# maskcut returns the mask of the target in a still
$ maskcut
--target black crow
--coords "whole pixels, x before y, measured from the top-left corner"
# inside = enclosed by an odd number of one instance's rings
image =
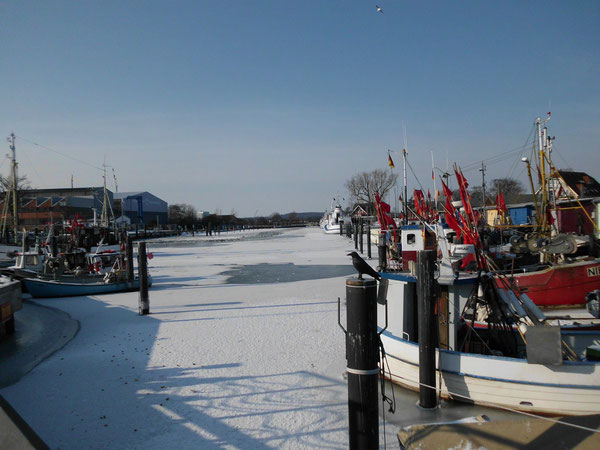
[[[381,277],[368,263],[363,260],[359,254],[355,251],[352,252],[347,255],[352,257],[352,263],[355,268],[359,273],[359,279],[362,279],[362,274],[366,274],[369,275],[377,280],[379,280]]]

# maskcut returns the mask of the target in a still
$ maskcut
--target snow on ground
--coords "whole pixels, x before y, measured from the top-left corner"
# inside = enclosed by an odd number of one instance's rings
[[[150,290],[151,316],[138,316],[138,292],[99,296],[41,300],[36,302],[63,310],[80,322],[81,329],[72,341],[15,384],[0,391],[51,448],[348,448],[347,387],[342,375],[345,368],[344,336],[337,323],[337,297],[345,298],[344,276],[279,283],[228,284],[224,272],[242,265],[271,264],[317,265],[347,266],[352,274],[348,253],[353,243],[339,236],[325,235],[318,228],[232,233],[216,236],[189,236],[148,241],[155,258],[148,262],[154,285]],[[387,423],[387,444],[397,448],[396,428]]]

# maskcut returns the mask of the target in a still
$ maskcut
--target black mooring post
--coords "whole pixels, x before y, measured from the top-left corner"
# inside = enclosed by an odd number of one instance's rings
[[[359,241],[360,253],[363,254],[364,252],[364,244],[363,246],[364,241],[363,237],[364,229],[364,224],[363,219],[361,216],[359,219]]]
[[[339,221],[340,231],[340,236],[344,235],[343,234],[344,225],[344,221],[342,220]]]
[[[348,278],[346,283],[347,319],[346,346],[348,391],[349,431],[349,449],[379,449],[378,384],[379,369],[378,364],[377,301],[377,281],[369,279]]]
[[[58,254],[57,237],[54,235],[50,238],[51,250],[52,257],[56,258]]]
[[[350,239],[352,236],[352,223],[350,220],[350,222],[346,224],[346,237]]]
[[[146,242],[140,242],[138,245],[138,266],[140,287],[139,304],[139,315],[145,315],[149,314],[149,306],[148,283],[147,263],[146,246]]]
[[[367,240],[367,253],[368,259],[371,259],[371,229],[370,220],[367,224],[366,238]]]
[[[356,250],[358,250],[358,219],[354,217],[353,222],[354,240],[355,251]]]
[[[419,405],[424,408],[433,408],[437,406],[436,389],[435,345],[434,300],[435,291],[434,270],[436,254],[434,250],[424,250],[417,253],[417,266],[416,270],[418,307],[418,329],[419,351],[419,370],[420,394]]]
[[[130,283],[134,281],[134,273],[133,250],[133,242],[130,236],[127,233],[126,240],[126,250],[127,272],[127,279]]]
[[[379,270],[384,272],[387,268],[387,234],[385,230],[381,230],[379,234],[378,246]]]

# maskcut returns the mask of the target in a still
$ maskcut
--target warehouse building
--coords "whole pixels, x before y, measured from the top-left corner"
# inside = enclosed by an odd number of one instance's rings
[[[146,191],[138,192],[120,192],[114,194],[115,204],[115,216],[120,216],[121,220],[126,221],[133,225],[146,225],[150,226],[159,225],[166,225],[168,222],[168,203]]]

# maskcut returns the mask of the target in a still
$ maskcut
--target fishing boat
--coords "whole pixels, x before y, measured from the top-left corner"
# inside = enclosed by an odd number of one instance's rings
[[[85,296],[139,290],[140,286],[139,278],[135,278],[133,281],[119,280],[101,279],[86,277],[74,277],[70,280],[64,277],[58,280],[52,279],[39,278],[26,278],[22,280],[31,296],[35,298],[63,297],[74,296]],[[151,285],[151,277],[148,276],[149,287]]]
[[[343,219],[343,211],[341,205],[337,204],[333,208],[333,203],[332,206],[331,211],[326,212],[320,221],[320,225],[323,230],[326,234],[339,234],[340,232],[341,223],[340,223]]]
[[[543,313],[538,312],[523,335],[533,334],[532,328],[547,330],[559,341],[569,341],[570,360],[562,360],[562,349],[555,349],[561,359],[545,363],[535,362],[519,333],[523,332],[524,324],[516,311],[528,308],[535,308],[532,302],[523,306],[520,300],[505,300],[503,311],[512,314],[505,324],[494,323],[494,314],[481,315],[483,308],[476,311],[472,305],[474,300],[489,307],[492,302],[486,303],[481,292],[482,280],[478,273],[452,272],[452,264],[464,257],[469,250],[464,244],[454,247],[442,238],[439,250],[449,256],[437,273],[440,289],[437,306],[439,323],[438,327],[439,345],[435,354],[437,387],[440,397],[490,406],[502,407],[539,414],[556,415],[600,414],[600,361],[588,357],[593,351],[593,346],[600,343],[600,331],[579,331],[571,326],[567,331],[545,325]],[[417,321],[417,290],[413,264],[408,264],[412,269],[394,273],[380,272],[387,288],[387,305],[378,305],[378,318],[387,317],[387,327],[380,319],[381,338],[389,364],[388,378],[393,382],[413,390],[419,390],[419,351]],[[427,229],[407,226],[402,232],[403,251],[408,261],[412,261],[412,254],[427,247]],[[488,325],[485,329],[474,327],[476,317]],[[438,236],[444,233],[438,229]]]
[[[478,231],[477,216],[471,207],[463,173],[455,165],[464,211],[455,210],[450,195],[446,195],[445,224],[421,196],[416,195],[414,216],[418,219],[417,223],[403,226],[396,238],[391,232],[388,241],[388,260],[381,266],[401,269],[380,271],[386,300],[378,305],[379,328],[389,367],[387,377],[393,382],[413,390],[420,389],[416,263],[418,252],[426,250],[434,252],[436,263],[435,278],[439,287],[435,307],[438,322],[433,324],[439,341],[435,353],[436,388],[440,397],[473,403],[549,415],[579,415],[600,413],[600,359],[597,355],[600,342],[600,333],[598,329],[554,326],[529,296],[514,280],[515,276],[509,276],[498,269],[483,247]],[[375,202],[381,224],[389,222],[386,205]],[[389,264],[389,259],[396,252],[400,253],[395,265]],[[570,303],[569,295],[564,293],[563,303]]]

